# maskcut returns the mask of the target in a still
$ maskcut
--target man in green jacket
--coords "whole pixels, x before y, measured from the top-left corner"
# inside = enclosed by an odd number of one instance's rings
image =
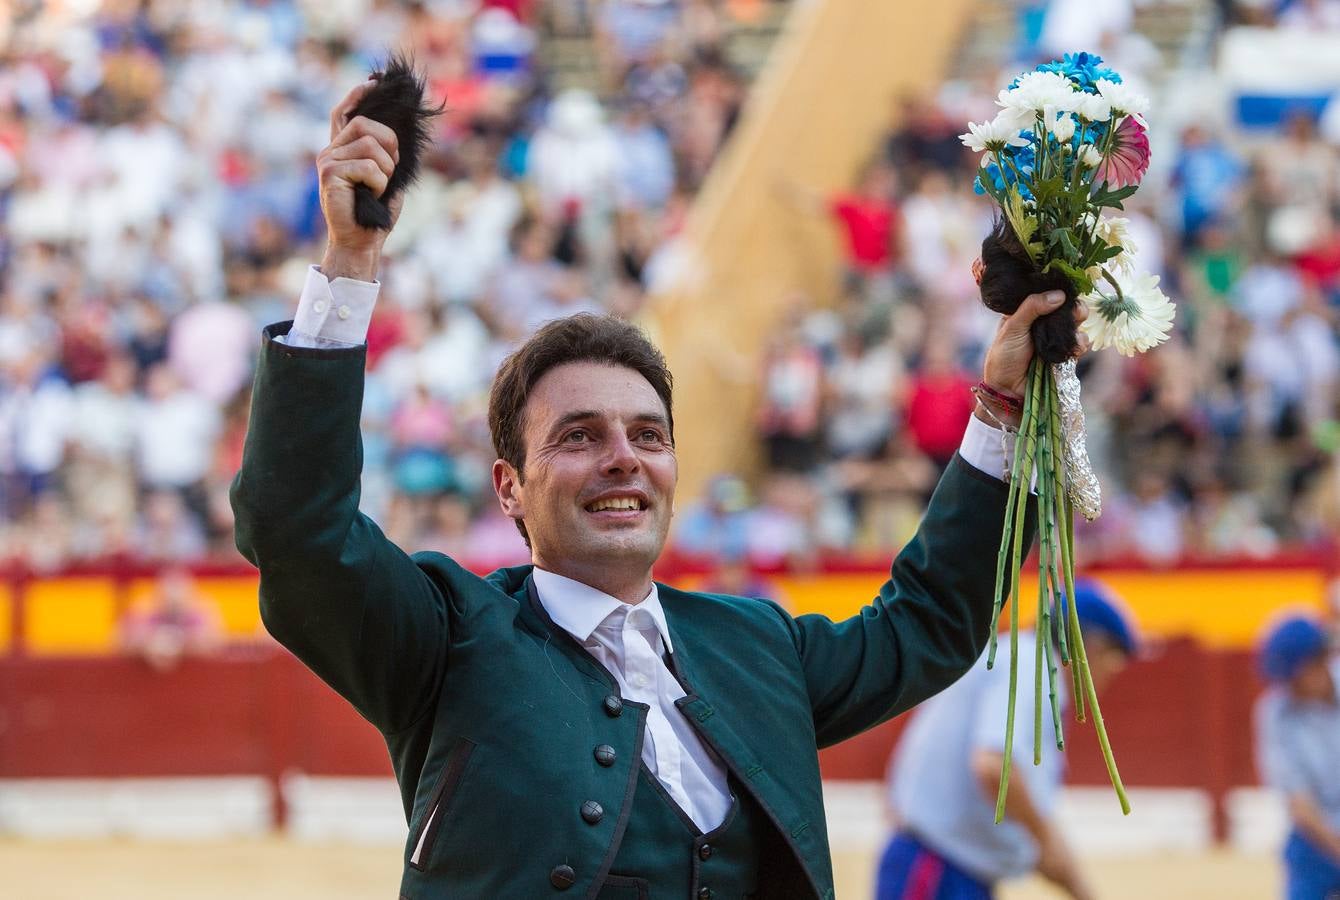
[[[404,554],[358,509],[361,450],[359,430],[367,324],[378,288],[374,281],[384,235],[353,224],[353,187],[362,183],[380,195],[398,156],[393,132],[348,113],[367,87],[359,86],[332,113],[332,142],[317,159],[329,245],[321,267],[311,269],[294,321],[265,329],[243,464],[232,490],[238,548],[261,570],[260,608],[268,630],[385,735],[409,824],[400,894],[405,898],[831,898],[834,890],[816,750],[877,725],[946,687],[971,667],[986,642],[1005,499],[1003,434],[985,423],[1007,417],[1006,409],[982,409],[941,481],[915,537],[898,556],[878,596],[850,620],[791,615],[768,601],[679,591],[650,579],[669,530],[677,474],[669,372],[659,352],[634,328],[610,317],[578,316],[548,324],[503,364],[492,389],[489,418],[497,453],[492,479],[500,505],[526,535],[534,563],[477,577],[441,553]],[[1061,301],[1036,294],[1003,324],[987,357],[985,383],[1020,396],[1032,350],[1028,325]]]

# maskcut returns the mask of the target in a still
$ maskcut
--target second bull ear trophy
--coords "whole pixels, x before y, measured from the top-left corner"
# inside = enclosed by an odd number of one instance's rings
[[[390,229],[392,222],[390,203],[417,179],[423,155],[431,144],[430,122],[443,111],[443,107],[432,107],[425,103],[425,79],[414,71],[411,61],[403,55],[396,54],[391,56],[383,67],[370,75],[375,85],[365,93],[351,112],[350,118],[361,116],[388,126],[396,134],[399,158],[385,189],[380,196],[374,195],[371,189],[361,184],[355,188],[355,221],[362,227],[383,230]]]
[[[1075,358],[1077,343],[1074,308],[1081,298],[1091,310],[1081,327],[1096,351],[1112,346],[1126,356],[1147,350],[1166,339],[1173,324],[1174,306],[1158,288],[1158,277],[1136,272],[1126,219],[1108,214],[1136,191],[1150,163],[1145,117],[1149,104],[1094,54],[1073,53],[1023,74],[997,96],[1000,111],[991,122],[971,123],[962,143],[982,155],[974,190],[988,195],[999,205],[1000,217],[984,243],[977,270],[983,303],[996,312],[1012,314],[1029,293],[1063,290],[1066,302],[1032,326],[1035,349],[1014,446],[1004,533],[999,551],[988,665],[994,665],[999,618],[1008,597],[1010,620],[1010,684],[1004,757],[996,808],[996,823],[1003,821],[1014,735],[1022,537],[1030,504],[1036,509],[1039,531],[1038,638],[1033,677],[1039,698],[1045,673],[1058,750],[1063,747],[1057,684],[1058,665],[1069,668],[1077,718],[1083,722],[1090,711],[1111,780],[1125,814],[1131,809],[1116,766],[1087,662],[1074,596],[1074,512],[1093,520],[1101,511],[1100,487],[1088,459]],[[1034,707],[1034,764],[1040,763],[1043,714],[1040,701]]]

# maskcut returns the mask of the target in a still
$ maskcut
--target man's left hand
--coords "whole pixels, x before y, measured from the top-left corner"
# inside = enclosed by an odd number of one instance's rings
[[[1065,301],[1065,294],[1059,290],[1028,295],[1013,315],[1003,318],[986,356],[983,380],[991,388],[1022,399],[1028,390],[1027,378],[1029,365],[1035,352],[1030,328],[1036,319],[1057,309]],[[1087,304],[1080,300],[1073,309],[1077,326],[1089,316]],[[1088,350],[1089,341],[1082,331],[1079,335],[1079,355]],[[1013,421],[1006,419],[1007,423],[1015,426],[1019,424],[1017,415]],[[992,408],[998,415],[1000,411]]]

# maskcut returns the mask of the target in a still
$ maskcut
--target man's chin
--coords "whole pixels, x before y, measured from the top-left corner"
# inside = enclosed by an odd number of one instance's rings
[[[636,530],[595,532],[584,535],[579,552],[583,555],[611,562],[642,563],[649,565],[659,557],[665,542],[665,538],[640,528]]]

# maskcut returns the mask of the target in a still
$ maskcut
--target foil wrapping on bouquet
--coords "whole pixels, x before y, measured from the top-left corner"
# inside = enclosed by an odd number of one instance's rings
[[[1101,489],[1099,481],[1092,468],[1087,451],[1085,420],[1080,398],[1080,385],[1074,360],[1052,365],[1059,403],[1064,465],[1068,494],[1075,511],[1091,522],[1101,513]]]

